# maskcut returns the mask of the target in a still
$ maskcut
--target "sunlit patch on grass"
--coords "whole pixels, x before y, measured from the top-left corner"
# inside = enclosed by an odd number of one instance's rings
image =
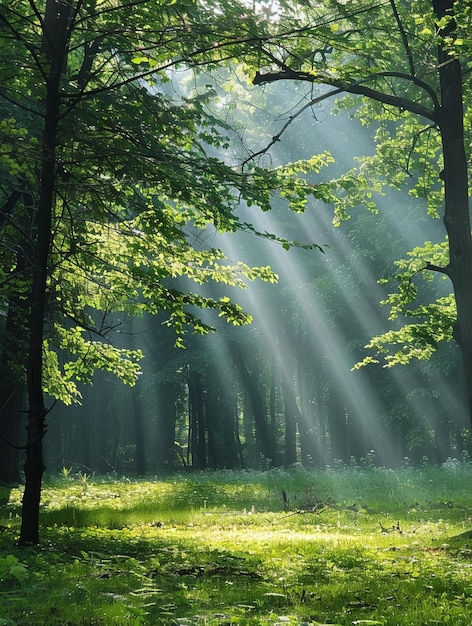
[[[0,508],[0,547],[6,558],[2,583],[5,592],[0,595],[0,618],[18,626],[93,625],[106,626],[126,624],[157,626],[196,624],[222,626],[305,624],[353,624],[470,626],[472,607],[472,506],[468,495],[472,469],[465,465],[450,471],[439,468],[408,469],[395,472],[378,469],[306,471],[302,468],[264,472],[224,472],[177,476],[163,480],[135,480],[64,475],[46,482],[41,514],[43,545],[22,551],[14,545],[19,526],[20,488],[4,494]],[[282,489],[290,500],[288,508],[282,496]],[[15,577],[17,563],[24,575]]]

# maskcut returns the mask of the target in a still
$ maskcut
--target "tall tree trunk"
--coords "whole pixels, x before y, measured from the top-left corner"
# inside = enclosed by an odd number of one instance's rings
[[[338,390],[333,382],[329,390],[328,411],[328,424],[330,439],[331,461],[340,460],[346,463],[349,461],[349,453],[347,437],[347,431],[346,408],[341,395]]]
[[[27,379],[28,409],[26,459],[24,466],[25,478],[25,488],[23,497],[22,516],[19,545],[39,544],[39,511],[44,464],[43,459],[43,440],[46,430],[46,411],[42,387],[43,345],[47,291],[48,265],[52,233],[52,219],[55,187],[56,167],[56,155],[60,106],[60,87],[62,73],[66,62],[70,29],[71,1],[48,0],[46,5],[43,38],[43,51],[49,66],[46,83],[46,91],[44,121],[42,141],[39,201],[34,215],[33,230],[34,250],[32,260],[32,279],[30,296],[29,341],[26,375]]]
[[[282,371],[281,381],[281,385],[284,403],[285,439],[285,466],[294,465],[297,461],[297,422],[300,422],[300,413],[297,404],[294,386],[294,376],[291,362],[287,362]]]
[[[23,545],[39,543],[39,510],[42,478],[44,470],[43,455],[43,440],[46,430],[46,411],[42,389],[43,343],[47,282],[47,271],[51,232],[51,220],[55,173],[54,162],[54,144],[56,137],[58,114],[57,95],[55,100],[48,97],[46,124],[44,136],[40,202],[37,210],[36,229],[36,248],[34,258],[33,276],[31,292],[31,308],[29,324],[29,350],[27,368],[28,413],[25,471],[25,489],[23,497],[22,520],[19,543]]]
[[[451,56],[440,45],[438,53],[438,65],[441,93],[441,107],[436,113],[437,122],[441,133],[444,163],[445,201],[444,223],[448,234],[450,259],[446,270],[453,284],[457,310],[457,320],[455,332],[455,338],[461,349],[469,404],[469,413],[472,417],[472,245],[468,193],[468,175],[467,160],[464,142],[464,116],[461,66],[459,60]],[[454,0],[433,0],[433,7],[438,19],[452,13]],[[441,35],[446,36],[453,36],[455,25],[453,20]]]
[[[144,476],[146,472],[145,449],[144,422],[143,421],[142,404],[139,397],[138,398],[136,389],[132,389],[132,404],[136,452],[136,469],[138,476]]]
[[[190,371],[188,377],[189,405],[189,418],[191,434],[190,443],[192,466],[197,469],[206,469],[207,463],[204,410],[203,391],[200,376],[197,372]]]
[[[299,333],[297,344],[297,376],[299,393],[300,415],[300,420],[298,425],[300,444],[300,460],[303,466],[307,467],[313,464],[316,449],[314,443],[313,432],[314,428],[312,412],[309,401],[308,384],[308,369],[310,365],[304,347],[307,338],[303,337],[303,345],[300,340],[301,336]],[[310,372],[310,377],[314,373]]]
[[[158,469],[163,469],[172,470],[174,463],[175,449],[177,412],[176,407],[176,384],[169,382],[162,382],[158,384],[158,394],[159,408],[157,416],[157,424],[156,459]]]
[[[223,445],[225,453],[224,458],[224,466],[227,470],[241,467],[240,445],[238,429],[238,412],[237,401],[233,393],[225,395],[222,399],[222,414],[224,422],[223,425]]]
[[[257,382],[247,368],[244,362],[238,346],[234,343],[229,344],[229,346],[233,359],[238,371],[243,385],[250,401],[251,406],[256,427],[256,435],[260,442],[262,454],[265,462],[268,462],[270,466],[278,466],[278,458],[275,437],[266,421],[264,401],[258,388]]]
[[[222,448],[222,436],[221,436],[222,422],[221,404],[220,392],[221,394],[219,377],[215,367],[211,367],[206,369],[206,386],[204,400],[204,407],[208,437],[208,465],[214,470],[219,467],[223,467],[224,461],[224,451]]]
[[[276,411],[277,389],[277,382],[276,380],[278,372],[278,368],[275,357],[272,361],[271,372],[270,385],[269,404],[270,424],[271,432],[274,433],[276,432],[276,426],[277,422]]]

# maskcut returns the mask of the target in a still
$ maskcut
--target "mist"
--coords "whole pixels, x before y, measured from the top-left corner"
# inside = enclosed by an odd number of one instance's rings
[[[238,218],[252,224],[257,231],[306,245],[317,243],[324,251],[294,246],[287,250],[273,240],[247,233],[219,234],[211,229],[198,234],[201,244],[221,248],[232,263],[240,260],[253,265],[270,265],[279,277],[278,284],[251,283],[246,290],[214,285],[201,290],[214,297],[228,295],[254,317],[251,326],[234,328],[204,311],[202,318],[218,330],[204,337],[188,335],[186,350],[173,348],[175,337],[160,316],[128,321],[120,330],[121,344],[144,350],[142,373],[135,388],[125,387],[103,373],[97,373],[92,387],[84,387],[82,406],[56,408],[50,419],[55,423],[46,442],[47,466],[54,471],[66,466],[98,473],[159,473],[181,469],[264,468],[299,463],[310,468],[365,464],[392,468],[427,462],[439,463],[468,454],[468,420],[459,351],[455,345],[441,346],[432,360],[389,369],[375,364],[355,371],[352,367],[366,355],[365,347],[371,337],[392,328],[388,308],[379,304],[394,286],[377,282],[395,273],[394,262],[425,241],[440,242],[443,236],[441,222],[426,215],[423,204],[406,193],[392,190],[384,195],[374,195],[377,215],[360,206],[352,209],[349,219],[334,228],[332,207],[310,197],[304,214],[289,212],[283,202],[275,200],[271,211],[261,212],[258,207],[238,206]],[[373,127],[364,127],[347,112],[333,113],[328,102],[297,117],[269,153],[258,156],[259,161],[273,166],[311,157],[324,150],[331,151],[336,163],[309,178],[315,185],[357,166],[356,157],[374,153]],[[305,96],[298,88],[273,84],[263,92],[276,114],[257,109],[247,135],[255,153],[263,148]],[[420,289],[419,298],[425,300],[450,293],[450,285],[440,277]]]

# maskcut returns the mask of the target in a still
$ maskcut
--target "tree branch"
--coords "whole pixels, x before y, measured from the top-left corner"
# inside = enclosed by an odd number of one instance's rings
[[[272,137],[271,141],[262,149],[254,153],[245,160],[241,165],[242,168],[250,161],[259,156],[268,152],[273,145],[279,141],[281,136],[297,117],[302,114],[305,110],[321,102],[334,96],[345,92],[354,93],[359,93],[357,90],[362,88],[362,95],[370,97],[367,92],[383,95],[381,93],[362,86],[362,83],[370,78],[365,79],[361,79],[347,86],[340,86],[311,100],[289,118],[278,133]],[[288,68],[281,72],[261,74],[257,71],[252,83],[256,85],[279,80],[305,80],[309,82],[316,82],[316,77],[308,73],[298,72]],[[411,101],[385,94],[391,101],[385,103],[414,112],[435,122],[435,111],[431,111]],[[401,78],[405,77],[415,82],[421,82],[408,75],[399,74],[391,72],[377,73],[375,77],[395,74],[394,75]],[[406,107],[408,103],[412,104],[410,108]],[[437,101],[434,93],[434,100]]]
[[[334,95],[345,92],[360,95],[374,100],[421,116],[431,120],[436,123],[436,114],[440,107],[436,93],[430,86],[413,76],[398,72],[377,72],[346,85],[332,80],[327,76],[314,75],[308,72],[301,72],[287,68],[282,71],[263,73],[257,72],[253,81],[254,85],[281,80],[297,80],[330,85],[336,88],[330,95]],[[365,83],[387,77],[393,77],[406,80],[413,83],[425,91],[433,101],[433,109],[431,110],[411,100],[394,95],[385,93],[366,86]],[[323,99],[330,96],[322,96]]]
[[[416,72],[413,58],[413,54],[405,31],[399,14],[394,0],[390,0],[391,5],[400,33],[401,37],[407,56],[411,74],[413,76],[415,76]]]
[[[448,267],[438,266],[429,262],[427,262],[425,267],[420,270],[421,271],[427,270],[436,272],[444,274],[450,277],[450,271]]]

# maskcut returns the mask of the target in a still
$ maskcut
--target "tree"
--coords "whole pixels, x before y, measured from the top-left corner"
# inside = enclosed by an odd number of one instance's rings
[[[198,3],[161,5],[151,0],[133,0],[117,3],[110,0],[22,0],[2,7],[0,50],[0,99],[5,118],[0,124],[1,152],[2,261],[1,266],[2,305],[5,310],[18,312],[17,299],[22,301],[21,327],[14,328],[15,354],[23,355],[17,371],[17,383],[27,382],[27,428],[25,478],[20,544],[39,542],[39,506],[44,465],[42,448],[48,412],[43,392],[69,403],[79,398],[76,381],[89,382],[96,367],[115,372],[123,381],[133,384],[139,372],[140,352],[110,345],[110,336],[126,316],[167,310],[166,323],[176,328],[178,346],[189,327],[202,334],[212,329],[195,314],[197,308],[211,308],[233,324],[245,323],[251,319],[225,296],[215,300],[174,285],[179,275],[197,285],[213,280],[242,287],[253,278],[275,279],[270,269],[227,265],[221,251],[191,245],[190,228],[213,225],[223,232],[241,227],[233,212],[241,198],[269,209],[272,191],[280,188],[290,205],[301,202],[295,167],[270,172],[250,165],[244,169],[212,156],[211,150],[227,147],[226,125],[207,113],[204,105],[213,92],[189,97],[180,93],[174,73],[207,66],[238,56],[243,48],[252,47],[259,22],[248,15],[247,25],[241,30],[239,6],[227,2],[225,15]],[[320,156],[309,167],[321,167],[326,161]],[[24,265],[17,254],[24,252]],[[64,363],[62,353],[71,355]]]
[[[279,21],[273,23],[273,38],[261,38],[258,50],[261,60],[253,84],[265,84],[280,80],[302,81],[323,86],[320,95],[309,95],[304,109],[330,97],[350,93],[347,106],[359,103],[352,95],[362,97],[358,113],[364,123],[376,122],[377,155],[373,158],[365,159],[356,179],[349,173],[350,186],[344,185],[349,197],[348,205],[363,200],[371,208],[376,209],[371,195],[388,183],[398,188],[407,181],[412,195],[426,199],[430,213],[436,215],[444,199],[444,223],[447,235],[447,257],[442,265],[427,261],[420,267],[449,277],[453,288],[455,311],[450,312],[450,300],[438,300],[434,308],[422,309],[418,313],[427,319],[420,332],[403,335],[403,340],[410,340],[413,345],[410,355],[422,358],[429,356],[436,340],[454,337],[461,349],[470,410],[472,415],[472,304],[470,286],[472,279],[472,245],[468,201],[468,137],[470,122],[464,103],[464,86],[470,77],[470,7],[463,8],[452,0],[423,0],[405,5],[394,0],[384,3],[361,2],[354,4],[327,0],[312,9],[305,3],[287,4]],[[343,202],[337,206],[337,219],[345,218]],[[410,285],[413,271],[406,279]]]

